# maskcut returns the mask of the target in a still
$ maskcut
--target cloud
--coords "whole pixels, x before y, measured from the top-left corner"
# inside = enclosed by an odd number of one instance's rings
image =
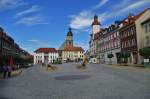
[[[148,0],[140,0],[134,3],[130,4],[117,12],[117,16],[118,15],[127,11],[138,8],[139,7],[140,7],[145,4],[150,3],[150,1]]]
[[[28,50],[31,54],[32,53],[38,48],[43,47],[50,47],[51,42],[47,41],[44,41],[36,39],[29,39],[29,41],[28,39],[26,43],[25,41],[23,45],[22,45],[24,49]]]
[[[43,17],[39,15],[34,15],[36,16],[24,17],[22,18],[17,21],[16,24],[20,24],[29,26],[41,24],[47,24],[49,23],[45,22]]]
[[[74,28],[75,29],[82,29],[87,27],[91,25],[92,19],[93,14],[89,11],[83,11],[78,14],[80,15],[72,15],[71,18],[70,27]]]
[[[148,0],[141,0],[134,2],[130,3],[129,0],[123,0],[121,4],[116,6],[117,5],[113,6],[112,5],[112,10],[110,11],[105,12],[99,15],[98,14],[100,22],[104,23],[105,22],[111,19],[114,19],[116,16],[125,15],[123,14],[129,12],[127,11],[132,11],[140,7],[141,7],[146,4],[150,3],[150,1]],[[105,28],[108,24],[108,23],[104,25],[102,24],[104,28],[105,25]],[[111,23],[112,23],[112,21],[108,22]]]
[[[106,4],[109,0],[100,0],[100,2],[96,5],[92,8],[94,9],[97,9],[101,7]]]
[[[89,10],[87,11],[82,11],[77,15],[75,15],[71,16],[72,19],[70,23],[70,27],[74,28],[74,29],[86,31],[88,27],[89,28],[90,27],[93,21],[93,16],[96,14],[92,13],[93,12]],[[104,13],[98,14],[99,20],[101,23],[105,21],[107,19],[108,15],[107,11],[106,13],[105,11]]]
[[[146,4],[150,3],[150,1],[148,0],[140,0],[132,2],[130,1],[132,0],[123,0],[119,5],[115,5],[111,7],[111,11],[107,10],[109,11],[104,11],[104,12],[98,15],[100,22],[103,23],[108,20],[117,17],[115,16],[119,16],[123,14],[123,13],[127,13],[127,11],[131,11],[140,7],[141,7]],[[93,20],[94,13],[92,12],[95,12],[96,9],[92,9],[90,10],[82,11],[78,14],[76,15],[72,15],[71,18],[70,26],[73,28],[78,29],[82,29],[86,28],[90,26]],[[97,5],[95,5],[95,8],[98,8],[102,6],[108,2],[110,1],[108,0],[101,0],[101,2]]]
[[[50,44],[50,42],[43,41],[36,39],[31,39],[26,41],[28,41],[28,45],[30,45],[28,46],[33,45],[38,47],[43,46],[49,46]]]
[[[75,29],[86,30],[85,28],[87,28],[91,26],[93,19],[93,17],[95,13],[92,12],[96,12],[94,10],[102,6],[108,2],[110,0],[101,0],[101,2],[99,4],[95,5],[93,9],[89,10],[85,10],[81,11],[78,15],[73,15],[69,16],[71,17],[71,21],[69,25],[69,26]],[[105,20],[106,13],[101,13],[103,14],[98,15],[100,20],[103,21]]]
[[[39,40],[35,39],[31,39],[26,41],[30,42],[39,42]]]
[[[88,42],[82,43],[84,42],[80,43],[82,42],[75,42],[75,46],[79,46],[83,48],[84,50],[88,50],[89,49],[89,45]]]
[[[19,6],[26,5],[26,3],[22,0],[0,0],[0,10],[5,10],[15,8]]]
[[[33,5],[32,7],[23,11],[16,14],[16,17],[22,16],[30,13],[36,12],[40,10],[40,7],[36,5]]]

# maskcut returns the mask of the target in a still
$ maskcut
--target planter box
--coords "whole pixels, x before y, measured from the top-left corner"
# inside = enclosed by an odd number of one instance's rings
[[[150,63],[144,63],[144,67],[149,67],[150,69]]]
[[[144,66],[146,67],[150,67],[150,61],[149,63],[150,60],[148,59],[144,59]]]

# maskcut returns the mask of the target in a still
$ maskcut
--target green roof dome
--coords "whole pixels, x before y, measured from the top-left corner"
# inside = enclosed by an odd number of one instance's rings
[[[69,33],[68,31],[67,36],[73,36],[73,34],[71,30],[71,28],[69,28]]]

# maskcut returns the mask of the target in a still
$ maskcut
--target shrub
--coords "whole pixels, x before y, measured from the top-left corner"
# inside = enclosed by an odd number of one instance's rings
[[[150,48],[145,47],[145,48],[140,49],[139,51],[140,55],[144,57],[145,58],[150,58]]]

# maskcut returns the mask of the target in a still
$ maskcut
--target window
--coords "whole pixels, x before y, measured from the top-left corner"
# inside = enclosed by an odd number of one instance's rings
[[[124,48],[124,43],[122,41],[122,45],[121,43],[122,48]]]
[[[119,36],[119,32],[117,32],[117,36]]]
[[[134,39],[134,45],[138,44],[136,43],[136,39]]]
[[[111,36],[111,39],[113,39],[113,33]]]
[[[115,42],[115,47],[117,47],[117,42],[115,40],[114,44]]]
[[[116,42],[119,44],[116,46],[120,46],[120,41]]]
[[[128,30],[128,36],[130,36],[131,30],[131,28],[129,32]]]
[[[126,40],[124,43],[124,47],[126,48],[127,47],[126,44]]]
[[[145,25],[145,33],[148,33],[148,27],[149,26]]]
[[[116,38],[116,33],[114,33],[114,38]]]
[[[150,37],[146,36],[146,45],[150,44],[149,43],[149,38]]]
[[[131,43],[131,45],[134,46],[134,42],[132,38]]]
[[[110,40],[111,36],[110,38],[110,34],[108,40]]]
[[[149,29],[148,33],[149,32],[150,34],[150,22],[148,27]]]

